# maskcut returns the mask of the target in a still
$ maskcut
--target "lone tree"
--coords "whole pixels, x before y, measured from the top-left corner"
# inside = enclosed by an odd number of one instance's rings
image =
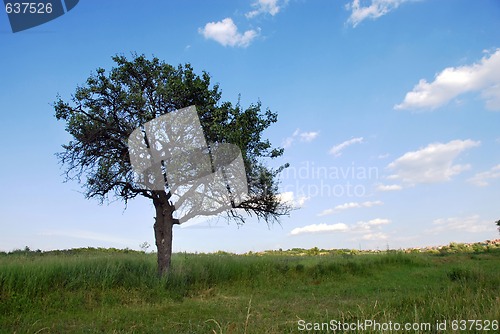
[[[246,216],[254,216],[271,224],[290,211],[289,205],[281,201],[278,192],[277,176],[287,164],[275,169],[266,166],[264,158],[276,158],[283,154],[283,148],[273,148],[270,142],[262,137],[263,131],[277,121],[277,114],[268,110],[262,111],[260,102],[243,109],[239,103],[221,102],[221,93],[218,84],[211,84],[209,74],[196,75],[189,64],[174,67],[156,58],[149,59],[143,55],[134,54],[131,60],[123,56],[116,56],[112,58],[116,65],[108,72],[100,67],[87,80],[85,85],[79,86],[69,102],[65,102],[59,95],[54,105],[56,119],[66,122],[66,130],[74,139],[62,146],[65,150],[57,155],[65,170],[66,181],[75,180],[83,184],[86,198],[96,198],[102,203],[112,197],[127,201],[139,195],[152,200],[156,213],[154,228],[159,275],[168,274],[171,262],[173,225],[178,224],[172,186],[167,178],[167,170],[184,164],[162,161],[160,172],[164,181],[160,189],[149,189],[138,182],[131,164],[128,141],[130,135],[137,129],[144,129],[144,124],[164,115],[189,106],[195,106],[209,151],[228,143],[237,145],[241,151],[248,190],[247,196],[242,200],[232,204],[226,212],[228,219],[242,225]],[[184,220],[194,217],[188,214]]]

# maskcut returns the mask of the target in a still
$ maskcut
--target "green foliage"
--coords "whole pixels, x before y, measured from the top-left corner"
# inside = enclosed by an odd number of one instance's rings
[[[440,254],[461,253],[478,253],[495,251],[500,249],[500,243],[492,242],[477,243],[471,244],[457,243],[451,242],[448,246],[444,246],[438,249]]]
[[[316,247],[309,249],[307,252],[308,255],[319,255],[320,251],[317,247]]]
[[[131,60],[123,56],[112,57],[116,65],[109,72],[101,67],[88,78],[85,84],[78,87],[69,103],[58,97],[54,105],[56,119],[66,122],[66,130],[73,138],[68,144],[63,145],[64,151],[58,154],[61,163],[66,166],[66,176],[68,180],[75,179],[83,183],[88,198],[96,198],[102,201],[112,195],[126,201],[139,195],[154,199],[160,198],[155,192],[144,189],[135,183],[129,157],[127,141],[133,130],[160,116],[195,104],[208,143],[234,143],[241,149],[247,175],[250,199],[240,204],[240,208],[267,221],[272,221],[281,215],[288,213],[289,208],[278,200],[277,174],[288,165],[273,169],[268,167],[262,159],[280,157],[283,153],[283,148],[273,148],[269,140],[263,138],[263,132],[277,120],[277,114],[268,110],[263,110],[260,101],[244,109],[239,103],[222,102],[219,84],[212,84],[210,75],[206,72],[197,75],[189,63],[175,67],[155,58],[149,59],[142,55],[134,54]],[[229,217],[243,222],[242,216],[234,210]]]
[[[479,275],[471,270],[467,268],[457,267],[453,267],[447,274],[448,278],[452,281],[464,281],[477,280],[479,277]]]

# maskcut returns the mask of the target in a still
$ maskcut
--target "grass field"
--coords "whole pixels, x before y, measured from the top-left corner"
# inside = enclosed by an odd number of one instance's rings
[[[347,250],[325,251],[316,249],[267,252],[263,254],[234,255],[225,253],[205,254],[174,254],[173,271],[167,279],[160,279],[156,277],[155,255],[125,250],[85,249],[51,252],[18,251],[0,254],[0,332],[5,333],[305,333],[382,333],[391,326],[408,323],[421,329],[393,333],[497,333],[500,313],[500,247],[494,246],[463,247],[453,244],[438,251],[422,253],[391,251],[370,254]],[[372,321],[372,327],[348,331],[332,329],[367,320]],[[436,322],[446,324],[446,330],[437,330]],[[483,320],[465,324],[459,320]],[[479,330],[481,324],[490,331]]]

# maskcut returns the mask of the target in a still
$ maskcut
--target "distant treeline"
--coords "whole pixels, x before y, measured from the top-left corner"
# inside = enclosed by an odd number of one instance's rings
[[[483,242],[469,243],[461,243],[451,242],[449,245],[417,248],[397,249],[391,249],[388,247],[384,250],[329,249],[322,249],[315,247],[309,249],[301,248],[294,248],[286,250],[279,249],[277,250],[270,250],[258,252],[248,252],[240,255],[278,255],[305,256],[344,255],[344,256],[381,253],[428,253],[432,254],[465,253],[480,253],[500,249],[500,239],[495,240],[488,240]],[[39,249],[33,251],[27,246],[23,249],[18,249],[8,252],[4,252],[0,251],[0,256],[11,255],[37,255],[58,255],[97,254],[109,253],[110,254],[126,254],[131,253],[142,254],[147,253],[143,250],[139,251],[128,248],[121,249],[113,248],[92,247],[57,250],[43,251]],[[234,253],[223,251],[219,251],[212,253],[197,252],[193,253],[183,252],[178,254],[195,254],[238,255]]]

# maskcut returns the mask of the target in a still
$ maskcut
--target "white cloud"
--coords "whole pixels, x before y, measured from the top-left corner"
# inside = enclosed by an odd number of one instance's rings
[[[383,205],[383,201],[368,201],[364,202],[350,202],[339,205],[338,205],[332,209],[327,209],[318,214],[318,216],[324,216],[340,212],[346,210],[355,208],[372,207],[378,205]]]
[[[377,218],[366,222],[364,221],[360,221],[355,224],[351,229],[353,232],[365,232],[365,233],[370,231],[374,228],[380,228],[381,225],[386,225],[391,223],[390,219],[385,219]]]
[[[389,219],[385,219],[377,218],[375,219],[373,219],[367,222],[361,222],[361,224],[369,226],[376,226],[389,224],[391,222]]]
[[[389,191],[398,191],[403,189],[404,188],[400,185],[396,184],[386,185],[382,184],[378,184],[376,189],[379,191],[384,191],[382,192]]]
[[[449,181],[454,176],[470,168],[470,165],[464,165],[454,164],[455,158],[465,150],[480,145],[479,141],[469,140],[453,140],[447,143],[436,143],[430,144],[426,147],[416,151],[406,153],[388,165],[388,167],[396,172],[387,178],[398,179],[411,185],[419,183],[432,183]]]
[[[357,143],[362,143],[363,141],[363,137],[356,137],[358,138],[353,138],[349,140],[343,142],[339,144],[334,146],[330,149],[329,153],[335,156],[335,157],[339,157],[342,153],[343,150],[349,146],[350,146]]]
[[[495,226],[491,221],[481,220],[479,215],[474,215],[466,217],[459,217],[443,218],[437,219],[433,221],[434,228],[428,230],[425,232],[433,234],[448,233],[451,231],[458,231],[470,233],[478,233],[491,231],[495,231]]]
[[[319,131],[303,132],[300,131],[300,129],[296,129],[292,135],[284,139],[282,143],[283,148],[287,148],[291,147],[296,138],[299,137],[300,142],[311,142],[316,139],[319,135]]]
[[[468,180],[471,183],[478,186],[488,186],[489,184],[489,180],[500,178],[500,164],[493,167],[488,171],[478,173]]]
[[[380,232],[376,232],[378,233],[370,233],[366,234],[361,237],[362,240],[368,240],[372,241],[379,240],[386,240],[388,239],[388,235],[384,233]]]
[[[480,92],[482,97],[486,102],[486,108],[493,110],[500,110],[500,48],[493,53],[483,57],[480,62],[468,66],[452,67],[444,69],[441,73],[437,74],[433,82],[429,83],[425,79],[421,79],[411,92],[407,93],[402,103],[395,106],[395,109],[409,109],[428,108],[433,109],[443,105],[460,95],[469,92]]]
[[[304,133],[300,133],[300,140],[304,142],[310,142],[314,140],[319,134],[319,132],[302,132]]]
[[[376,157],[379,159],[384,159],[389,157],[390,156],[389,153],[384,153],[386,154],[381,154]]]
[[[486,100],[485,105],[486,103],[486,109],[488,109],[494,111],[500,111],[500,79],[498,79],[499,83],[494,84],[491,86],[484,89],[481,93],[481,97]]]
[[[332,225],[321,223],[323,224],[314,224],[305,226],[300,228],[296,228],[291,231],[289,235],[295,235],[313,233],[335,232],[338,231],[344,232],[348,230],[349,229],[347,225],[342,223],[332,224]]]
[[[378,232],[381,228],[381,226],[386,225],[392,222],[388,219],[377,218],[367,221],[360,221],[355,224],[351,229],[352,232],[364,234],[360,237],[355,238],[352,240],[384,240],[388,239],[388,235],[382,232]]]
[[[292,137],[288,137],[284,139],[282,143],[282,147],[286,149],[287,148],[291,147],[292,143],[293,145],[294,138]]]
[[[295,192],[289,191],[289,192],[285,192],[278,194],[278,197],[280,201],[286,203],[290,205],[294,208],[301,208],[305,203],[307,201],[311,198],[306,196],[302,196],[296,197],[294,193]]]
[[[199,28],[198,32],[203,35],[207,39],[212,39],[224,46],[239,47],[248,47],[253,40],[260,34],[260,28],[247,30],[243,33],[238,32],[238,28],[231,18],[228,17],[218,22],[208,22],[203,28]],[[267,14],[274,16],[279,13],[282,8],[287,4],[289,0],[257,0],[252,4],[253,10],[245,14],[246,17],[250,19],[262,14]]]
[[[257,1],[252,4],[252,5],[255,9],[245,14],[246,18],[252,18],[258,15],[263,14],[269,14],[273,16],[277,14],[281,9],[288,1],[288,0],[283,1],[275,0],[257,0]]]
[[[371,207],[381,205],[383,205],[383,202],[378,200],[379,201],[368,201],[361,203],[362,207]]]
[[[373,230],[379,230],[382,225],[390,224],[391,221],[387,219],[376,218],[369,221],[368,222],[360,221],[353,225],[349,226],[343,223],[329,224],[322,223],[320,224],[313,224],[298,228],[293,229],[290,233],[290,235],[294,235],[318,233],[340,232],[347,233],[366,233],[368,234],[373,233]]]
[[[203,35],[206,39],[210,39],[214,40],[224,46],[239,47],[246,47],[250,45],[254,38],[258,36],[258,31],[254,30],[246,30],[243,34],[239,33],[237,27],[231,18],[226,18],[221,21],[215,22],[211,22],[207,23],[203,29],[201,27],[198,32]]]
[[[351,24],[354,28],[362,21],[366,19],[376,19],[399,7],[403,3],[408,2],[413,0],[372,0],[368,6],[364,6],[361,4],[362,0],[353,0],[352,3],[347,4],[345,7],[347,10],[351,10],[351,14],[347,22]]]

